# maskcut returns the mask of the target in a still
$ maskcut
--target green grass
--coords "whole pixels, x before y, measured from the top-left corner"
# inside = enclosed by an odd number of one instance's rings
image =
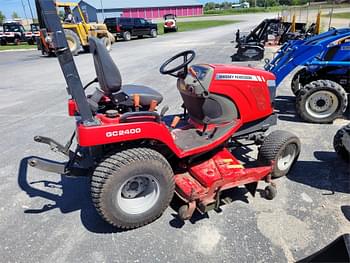
[[[190,31],[195,30],[203,29],[213,27],[221,26],[231,24],[237,23],[240,21],[226,20],[204,20],[202,21],[195,21],[181,22],[177,22],[178,28],[178,32]],[[163,27],[163,23],[158,23],[158,34],[164,34]]]
[[[209,10],[204,12],[204,16],[223,15],[229,15],[242,14],[251,13],[270,12],[278,12],[282,10],[283,9],[282,6],[277,6],[275,7],[267,7],[269,8],[262,7],[242,8],[233,9],[219,10]]]
[[[268,8],[262,7],[240,8],[235,9],[217,10],[212,10],[204,11],[204,16],[227,15],[234,15],[252,13],[273,12],[280,12],[284,10],[293,10],[306,9],[307,7],[308,6],[275,6],[271,7],[266,7]],[[350,6],[349,4],[342,4],[334,5],[328,4],[325,4],[321,5],[312,5],[307,8],[311,9],[316,10],[320,8],[329,8],[334,7],[335,9],[340,8],[349,8]]]
[[[335,18],[346,19],[350,19],[350,12],[345,12],[343,13],[333,13],[332,17]],[[325,15],[325,16],[329,17],[329,14]]]
[[[1,46],[0,44],[0,51],[10,50],[27,49],[36,49],[36,45],[20,44],[21,45],[8,44],[4,46]]]

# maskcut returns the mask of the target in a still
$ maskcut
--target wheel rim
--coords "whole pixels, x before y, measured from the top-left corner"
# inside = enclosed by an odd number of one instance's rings
[[[107,50],[110,51],[111,47],[111,43],[109,39],[110,38],[105,37],[103,40]]]
[[[339,104],[339,100],[337,96],[333,93],[328,91],[318,91],[314,93],[307,99],[306,104],[306,109],[307,113],[313,117],[318,118],[326,118],[330,116],[336,112],[338,108]]]
[[[280,171],[284,171],[289,169],[293,163],[297,153],[297,146],[294,144],[289,144],[284,148],[282,152],[278,158],[277,162],[277,166]]]
[[[75,47],[74,41],[72,41],[72,40],[67,38],[67,42],[70,50],[72,51]]]
[[[160,189],[158,180],[154,176],[145,174],[146,175],[138,175],[131,178],[124,182],[118,191],[116,200],[121,210],[129,214],[140,214],[145,212],[152,208],[157,202],[159,198],[159,189]]]

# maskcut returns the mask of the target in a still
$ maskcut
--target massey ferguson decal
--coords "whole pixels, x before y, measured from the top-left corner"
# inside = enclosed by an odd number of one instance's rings
[[[121,136],[137,134],[141,133],[141,128],[134,128],[136,129],[132,129],[122,130],[106,132],[106,137],[108,138],[113,137],[117,137]]]
[[[216,74],[216,80],[234,80],[247,81],[251,81],[262,82],[266,80],[261,76],[251,75],[240,74],[236,74],[218,73],[220,74]]]

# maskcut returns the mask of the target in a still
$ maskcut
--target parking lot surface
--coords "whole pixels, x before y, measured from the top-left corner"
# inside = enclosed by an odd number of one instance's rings
[[[193,219],[183,224],[175,216],[176,212],[172,207],[168,208],[160,219],[149,225],[135,230],[123,232],[111,227],[100,218],[90,200],[88,178],[69,178],[36,170],[27,166],[26,161],[30,156],[41,156],[50,159],[63,160],[60,156],[49,151],[48,147],[33,142],[34,135],[44,135],[65,143],[74,129],[74,120],[67,116],[67,97],[64,79],[56,59],[43,57],[36,51],[0,53],[0,162],[0,248],[1,262],[292,262],[308,255],[323,247],[341,234],[350,232],[349,166],[337,157],[332,147],[333,134],[348,121],[338,120],[332,125],[320,125],[305,123],[295,114],[294,98],[287,84],[279,88],[276,103],[276,111],[279,115],[277,129],[289,130],[300,137],[302,144],[302,151],[298,162],[288,177],[276,180],[279,195],[272,201],[265,200],[258,195],[253,199],[243,188],[230,192],[234,202],[222,207],[222,213],[211,211],[206,216],[195,215]],[[235,49],[230,42],[239,27],[243,31],[265,18],[267,14],[251,14],[248,21],[237,24],[203,30],[173,34],[152,39],[146,39],[115,43],[111,55],[122,73],[123,83],[137,83],[152,87],[162,93],[165,99],[162,105],[170,105],[170,112],[180,111],[181,102],[174,77],[160,75],[159,68],[164,61],[180,51],[192,49],[198,54],[194,63],[232,63],[230,57]],[[82,79],[85,84],[96,77],[91,54],[81,54],[75,60]],[[256,156],[255,151],[241,150],[251,156]],[[271,57],[275,48],[268,48],[267,55]],[[263,63],[250,63],[254,66],[263,67]],[[264,189],[263,182],[259,188]]]

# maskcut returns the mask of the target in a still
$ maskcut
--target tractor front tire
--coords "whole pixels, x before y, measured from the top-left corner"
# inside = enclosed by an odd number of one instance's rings
[[[168,206],[174,194],[175,183],[172,168],[164,157],[156,151],[148,148],[133,148],[108,155],[96,168],[92,176],[91,191],[93,202],[99,214],[109,223],[122,229],[131,229],[143,226],[157,219],[164,211]]]
[[[78,35],[73,31],[68,29],[64,29],[64,30],[68,44],[70,50],[73,56],[79,55],[78,54],[81,48],[81,44]]]
[[[349,161],[350,159],[350,124],[349,124],[339,129],[341,130],[338,130],[334,137],[333,142],[333,146],[338,155],[346,161]]]
[[[303,120],[314,123],[329,123],[333,122],[336,118],[343,115],[347,108],[348,100],[346,92],[342,86],[337,83],[333,81],[327,80],[317,80],[310,83],[304,86],[298,93],[296,100],[296,109],[299,115]]]
[[[271,174],[273,178],[278,178],[286,175],[296,161],[300,153],[300,141],[298,137],[291,133],[286,131],[277,130],[269,134],[264,140],[259,150],[258,157],[258,161],[263,165],[270,165],[273,161],[273,169]]]

